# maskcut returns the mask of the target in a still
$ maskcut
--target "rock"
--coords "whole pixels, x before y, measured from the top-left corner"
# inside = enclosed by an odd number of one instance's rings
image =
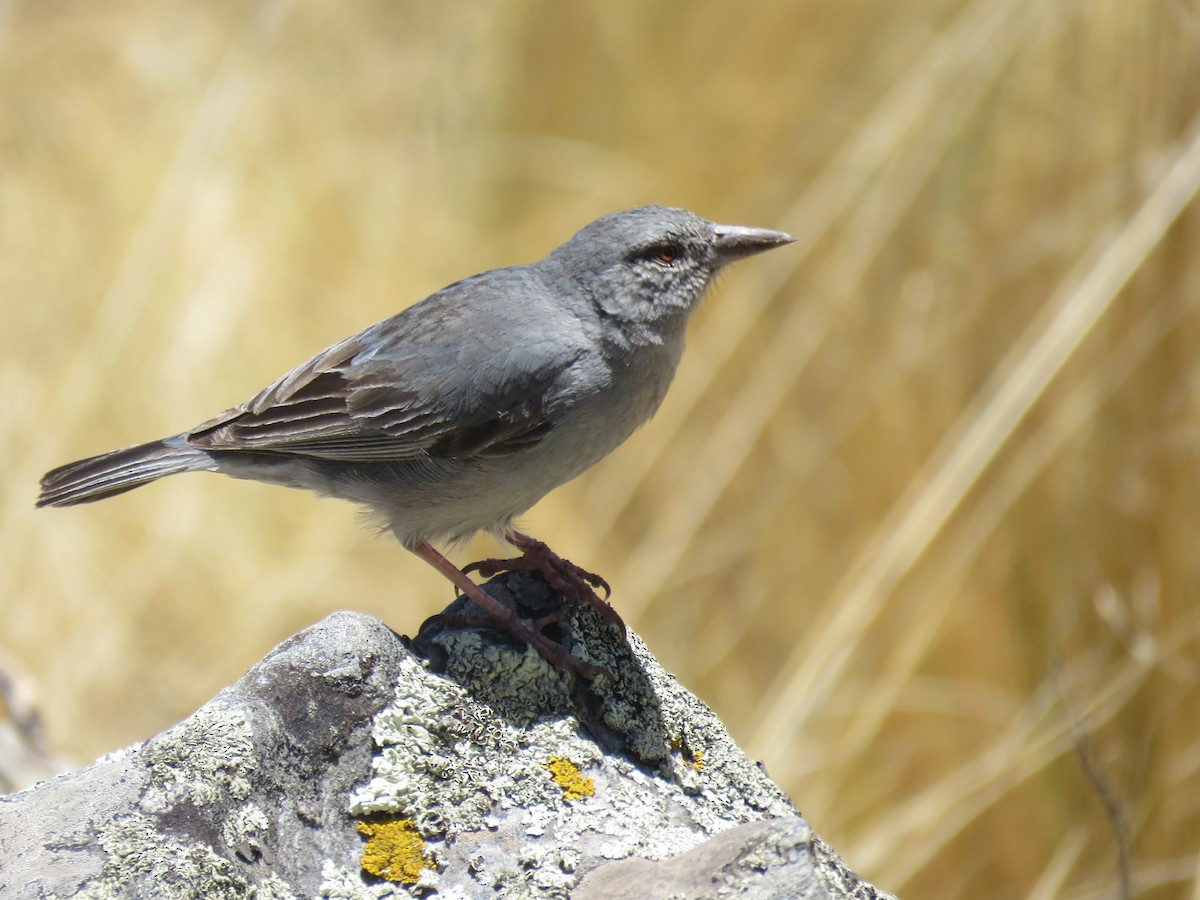
[[[149,741],[103,758],[91,767],[0,799],[0,897],[258,897],[262,898],[487,897],[887,897],[859,880],[811,831],[779,788],[738,749],[712,712],[661,669],[634,634],[624,639],[587,610],[553,627],[572,652],[606,670],[594,683],[571,685],[533,652],[491,629],[470,626],[474,608],[460,600],[447,611],[456,628],[431,627],[414,643],[367,616],[339,612],[284,642],[237,682],[185,720]],[[490,581],[488,591],[530,615],[551,609],[558,599],[535,577],[513,573]]]
[[[840,858],[812,832],[808,824],[799,815],[747,823],[719,833],[683,854],[656,861],[635,857],[607,863],[589,872],[571,894],[572,900],[644,900],[649,897],[708,898],[742,898],[746,900],[778,900],[782,898],[855,898],[869,900],[886,896],[851,872]]]

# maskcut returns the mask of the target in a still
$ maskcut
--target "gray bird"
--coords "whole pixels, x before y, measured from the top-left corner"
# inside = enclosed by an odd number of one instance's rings
[[[719,270],[734,261],[793,241],[780,231],[714,224],[686,210],[651,206],[617,212],[594,221],[537,263],[487,271],[450,285],[404,311],[341,341],[294,369],[248,401],[184,433],[61,466],[43,476],[37,506],[68,506],[109,497],[172,474],[200,470],[303,489],[361,504],[408,549],[437,568],[489,615],[559,666],[590,676],[592,670],[498,602],[432,546],[489,531],[524,552],[516,560],[489,560],[473,567],[491,574],[504,569],[535,568],[555,587],[596,605],[611,623],[621,621],[592,589],[604,581],[553,554],[545,545],[514,530],[513,521],[547,493],[597,463],[654,414],[670,385],[683,350],[686,323]]]

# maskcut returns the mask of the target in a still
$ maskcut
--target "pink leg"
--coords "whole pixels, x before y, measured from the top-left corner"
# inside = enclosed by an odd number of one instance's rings
[[[445,557],[427,543],[423,542],[413,548],[413,552],[443,574],[497,625],[527,643],[556,668],[592,680],[602,670],[575,657],[490,595]]]
[[[478,572],[485,577],[491,577],[501,572],[512,571],[530,571],[540,573],[549,585],[576,603],[586,603],[593,607],[605,622],[625,633],[625,625],[614,608],[596,593],[595,588],[603,589],[607,597],[612,591],[604,578],[585,570],[558,556],[545,544],[519,532],[510,531],[504,537],[523,554],[519,557],[508,559],[488,559],[470,564],[463,569],[463,573]]]

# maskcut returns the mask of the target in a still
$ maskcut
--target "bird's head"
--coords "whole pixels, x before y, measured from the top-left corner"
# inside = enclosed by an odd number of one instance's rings
[[[634,343],[660,343],[668,330],[681,328],[718,272],[730,262],[792,242],[791,235],[773,230],[716,224],[684,209],[655,206],[646,206],[614,213],[592,222],[551,253],[544,262],[561,278],[566,276],[601,316],[614,322],[621,337]]]

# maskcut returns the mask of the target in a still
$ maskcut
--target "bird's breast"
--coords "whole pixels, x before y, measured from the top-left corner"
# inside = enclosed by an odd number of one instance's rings
[[[560,454],[564,461],[565,481],[576,476],[605,457],[652,417],[661,404],[673,379],[681,348],[662,345],[645,349],[633,359],[607,363],[602,386],[596,390],[582,392],[579,400],[565,413],[561,422],[544,442],[547,454]]]

